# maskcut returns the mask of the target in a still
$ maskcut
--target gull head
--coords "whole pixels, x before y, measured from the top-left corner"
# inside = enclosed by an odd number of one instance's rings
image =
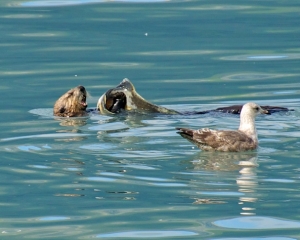
[[[269,116],[270,112],[269,111],[262,108],[257,104],[252,102],[250,102],[243,105],[241,112],[241,116],[247,116],[249,118],[255,119],[255,117],[259,114],[268,114]]]

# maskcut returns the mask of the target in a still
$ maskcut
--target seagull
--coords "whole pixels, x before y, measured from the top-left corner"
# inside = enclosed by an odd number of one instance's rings
[[[259,114],[270,114],[269,110],[262,109],[257,103],[250,102],[243,105],[240,116],[240,125],[238,130],[215,130],[204,128],[196,130],[185,128],[175,128],[180,131],[178,132],[180,135],[199,147],[201,150],[208,151],[238,152],[243,151],[255,150],[258,146],[258,140],[257,133],[255,125],[255,117]]]

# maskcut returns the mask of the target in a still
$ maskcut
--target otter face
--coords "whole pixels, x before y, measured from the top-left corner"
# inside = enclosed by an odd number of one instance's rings
[[[83,86],[79,86],[70,90],[60,97],[56,102],[54,106],[54,114],[55,116],[68,117],[84,116],[86,113],[85,111],[88,105],[86,104],[87,93],[84,87]]]
[[[126,95],[122,92],[118,92],[111,90],[110,90],[105,94],[106,96],[105,108],[110,112],[113,113],[119,113],[126,108]]]
[[[129,107],[130,101],[129,101],[133,91],[135,91],[133,86],[131,82],[127,79],[124,79],[118,86],[105,92],[99,99],[97,105],[97,109],[103,114],[116,114],[120,113],[125,110],[127,111]]]
[[[79,108],[81,108],[81,110],[86,110],[87,106],[88,106],[86,102],[87,94],[87,93],[84,87],[83,86],[79,86],[75,88],[74,87],[74,91],[73,93],[75,98],[79,104]]]

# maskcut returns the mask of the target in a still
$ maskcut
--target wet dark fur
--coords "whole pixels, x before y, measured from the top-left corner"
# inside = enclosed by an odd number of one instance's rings
[[[240,114],[241,110],[243,106],[244,105],[232,105],[234,106],[222,107],[212,110],[203,111],[195,112],[195,114],[204,114],[212,112],[230,113],[233,114]],[[278,112],[281,112],[294,111],[293,109],[289,109],[284,107],[270,106],[261,106],[262,109],[267,110],[270,114]]]
[[[86,109],[88,105],[87,105],[86,101],[87,93],[84,87],[83,86],[79,86],[70,90],[61,96],[55,103],[53,112],[55,116],[66,117],[73,117],[82,116],[86,115]]]

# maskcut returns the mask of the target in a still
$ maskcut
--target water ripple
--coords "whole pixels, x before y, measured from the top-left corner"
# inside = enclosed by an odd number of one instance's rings
[[[252,237],[254,238],[250,237],[241,237],[237,238],[215,238],[210,240],[296,240],[295,238],[279,237]]]
[[[100,234],[95,237],[100,238],[153,238],[172,237],[183,237],[194,236],[198,235],[198,233],[189,231],[178,231],[174,230],[172,231],[136,231],[122,232],[114,233]]]
[[[298,59],[300,58],[300,54],[271,54],[267,55],[237,55],[233,56],[221,57],[220,60],[235,61],[258,61],[283,60],[291,60]]]
[[[41,134],[35,135],[21,136],[17,137],[7,138],[0,139],[0,142],[12,141],[17,140],[24,139],[41,138],[61,138],[78,137],[88,136],[91,134],[87,134],[71,133],[55,133],[51,134]],[[36,147],[32,146],[30,147],[29,145],[29,149],[32,148],[36,150],[39,150]],[[24,150],[26,148],[25,146]]]
[[[77,5],[101,3],[114,1],[115,2],[129,2],[138,3],[157,2],[164,2],[168,0],[70,0],[62,0],[50,1],[45,0],[43,1],[32,1],[26,2],[19,4],[23,7],[49,7],[68,6]]]
[[[104,177],[88,177],[84,179],[91,181],[104,182],[112,182],[116,181],[116,179]]]
[[[39,221],[60,221],[69,220],[70,218],[71,217],[59,216],[48,216],[44,217],[38,218]]]
[[[281,229],[300,228],[300,222],[298,221],[294,221],[269,217],[262,217],[257,216],[253,217],[239,217],[230,219],[222,220],[218,220],[212,223],[217,226],[226,228],[243,229]]]
[[[199,194],[207,195],[220,196],[241,196],[245,195],[243,193],[235,192],[206,192],[202,191],[204,192],[199,192]]]

